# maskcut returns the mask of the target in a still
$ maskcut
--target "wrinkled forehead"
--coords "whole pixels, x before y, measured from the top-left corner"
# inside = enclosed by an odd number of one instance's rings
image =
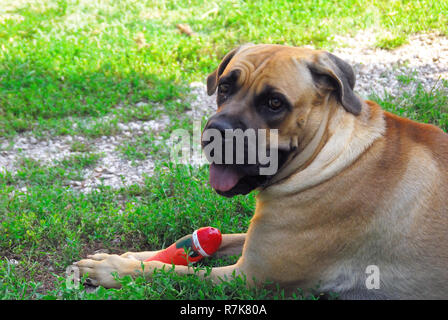
[[[277,45],[256,45],[243,49],[234,56],[223,72],[221,79],[231,78],[235,80],[239,87],[252,91],[257,94],[263,91],[265,87],[269,87],[274,88],[293,99],[296,99],[302,90],[297,90],[301,88],[307,89],[311,81],[311,75],[305,62],[314,60],[315,51],[304,48],[299,48]]]

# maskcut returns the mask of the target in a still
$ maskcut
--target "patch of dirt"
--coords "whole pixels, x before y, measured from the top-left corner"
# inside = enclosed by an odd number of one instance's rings
[[[408,43],[393,50],[386,50],[373,47],[376,41],[373,32],[364,31],[359,33],[354,38],[342,37],[334,37],[343,47],[336,49],[333,53],[351,64],[355,71],[357,79],[354,91],[366,98],[373,93],[383,98],[385,91],[394,96],[400,95],[403,91],[414,92],[419,82],[427,90],[442,87],[442,79],[448,80],[448,38],[434,34],[419,34],[410,36]],[[406,82],[410,77],[412,81]],[[405,80],[400,81],[400,77]]]

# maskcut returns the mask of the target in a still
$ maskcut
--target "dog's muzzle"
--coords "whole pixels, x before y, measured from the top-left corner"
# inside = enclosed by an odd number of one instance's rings
[[[210,119],[203,132],[202,137],[202,146],[205,154],[210,164],[210,184],[219,194],[230,197],[239,194],[246,194],[260,186],[268,180],[272,175],[266,175],[260,174],[262,168],[266,164],[261,164],[259,154],[259,142],[257,129],[248,129],[246,124],[241,119],[235,118],[230,118],[217,114]],[[269,156],[270,150],[266,149],[263,153]]]

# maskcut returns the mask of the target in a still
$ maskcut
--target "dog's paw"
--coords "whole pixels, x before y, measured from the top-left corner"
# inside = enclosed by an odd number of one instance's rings
[[[80,277],[87,274],[88,282],[93,285],[98,286],[100,285],[107,288],[119,288],[120,284],[115,280],[112,273],[116,272],[120,278],[126,275],[136,274],[141,267],[138,261],[122,257],[118,255],[111,255],[103,253],[99,253],[88,256],[88,259],[84,259],[74,263],[74,264],[79,270]]]

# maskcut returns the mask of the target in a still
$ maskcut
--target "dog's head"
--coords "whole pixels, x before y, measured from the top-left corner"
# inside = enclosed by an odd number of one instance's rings
[[[202,141],[203,148],[210,162],[210,184],[221,195],[230,196],[247,193],[265,184],[285,166],[290,159],[301,152],[316,134],[328,107],[328,103],[332,101],[353,115],[358,115],[361,111],[361,102],[353,91],[355,76],[353,70],[346,62],[327,52],[279,45],[244,45],[228,53],[219,66],[207,79],[207,91],[210,96],[217,91],[217,112],[209,120],[203,132]],[[228,141],[233,141],[233,146],[228,147]],[[273,167],[263,173],[259,171]],[[262,150],[264,157],[259,154]],[[271,143],[276,140],[276,144]]]

